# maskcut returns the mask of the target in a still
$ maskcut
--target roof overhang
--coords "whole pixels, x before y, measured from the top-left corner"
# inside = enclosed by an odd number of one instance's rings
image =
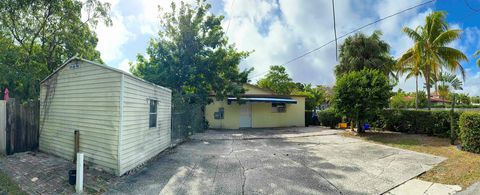
[[[280,103],[293,104],[297,104],[297,101],[293,99],[289,98],[284,98],[266,97],[242,97],[238,99],[238,98],[233,97],[229,97],[228,99],[227,97],[227,102],[230,103],[234,101],[247,102],[255,102],[274,103]]]

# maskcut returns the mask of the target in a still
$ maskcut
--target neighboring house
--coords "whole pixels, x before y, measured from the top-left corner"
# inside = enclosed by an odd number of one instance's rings
[[[72,58],[56,70],[41,83],[40,100],[40,139],[39,147],[41,151],[59,156],[68,159],[74,159],[74,131],[78,130],[80,134],[79,151],[83,153],[86,163],[94,165],[114,174],[121,175],[143,163],[171,145],[171,90],[145,81],[122,71],[103,65],[77,58]]]
[[[245,84],[246,93],[239,99],[233,97],[229,97],[221,102],[216,100],[205,107],[205,118],[209,123],[209,128],[226,129],[253,128],[283,127],[300,126],[305,126],[305,96],[289,95],[278,95],[267,89],[264,89],[254,85],[249,84]]]

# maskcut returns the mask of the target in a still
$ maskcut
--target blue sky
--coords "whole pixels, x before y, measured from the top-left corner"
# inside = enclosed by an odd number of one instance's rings
[[[247,59],[242,62],[241,68],[255,67],[250,80],[254,82],[263,76],[270,65],[281,64],[305,52],[315,48],[333,39],[333,25],[331,7],[331,0],[224,0],[210,0],[212,7],[211,13],[225,15],[225,19],[223,25],[225,29],[229,26],[227,34],[231,43],[235,44],[238,49],[248,51],[254,51]],[[451,45],[467,53],[471,61],[462,63],[467,72],[464,92],[474,95],[480,95],[480,70],[475,64],[475,60],[472,56],[476,49],[480,49],[480,29],[477,25],[480,20],[480,12],[476,12],[468,7],[464,0],[438,0],[423,6],[406,12],[364,29],[360,32],[369,34],[375,30],[381,30],[383,34],[382,38],[390,44],[392,56],[398,57],[412,45],[411,41],[400,30],[405,26],[414,27],[422,24],[426,15],[432,11],[443,10],[448,12],[447,19],[452,28],[463,29],[461,39]],[[137,53],[144,54],[149,41],[159,30],[159,13],[157,7],[160,6],[167,10],[171,0],[105,0],[112,4],[112,11],[113,27],[107,27],[100,25],[94,30],[98,33],[99,43],[97,48],[101,53],[104,60],[108,65],[128,71],[128,62],[135,61]],[[336,0],[337,34],[341,35],[363,25],[404,9],[428,0]],[[285,65],[294,81],[326,85],[332,86],[335,81],[333,73],[333,68],[336,64],[334,43],[323,48],[299,60]],[[414,90],[414,80],[403,80],[397,86],[409,92]],[[480,11],[480,0],[466,0],[471,7]]]

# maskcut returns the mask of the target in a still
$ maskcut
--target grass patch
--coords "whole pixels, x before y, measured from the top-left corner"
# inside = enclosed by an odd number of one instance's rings
[[[480,181],[480,155],[459,150],[456,146],[451,146],[448,138],[441,138],[418,134],[405,134],[393,132],[368,132],[362,135],[356,136],[348,132],[342,133],[342,135],[345,136],[357,138],[394,147],[420,152],[446,157],[447,159],[427,172],[419,176],[419,179],[432,182],[454,185],[459,185],[463,187],[467,187],[476,182]]]
[[[0,172],[0,194],[4,194],[21,195],[27,194],[27,193],[21,190],[17,184],[10,179],[8,175],[7,175],[1,171]],[[0,156],[0,160],[2,160],[1,158]]]

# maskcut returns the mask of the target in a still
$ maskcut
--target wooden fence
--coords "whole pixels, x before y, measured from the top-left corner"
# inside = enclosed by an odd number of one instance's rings
[[[10,99],[6,104],[6,154],[8,155],[20,152],[30,151],[37,150],[39,145],[39,101],[35,100],[22,103],[14,99]]]

